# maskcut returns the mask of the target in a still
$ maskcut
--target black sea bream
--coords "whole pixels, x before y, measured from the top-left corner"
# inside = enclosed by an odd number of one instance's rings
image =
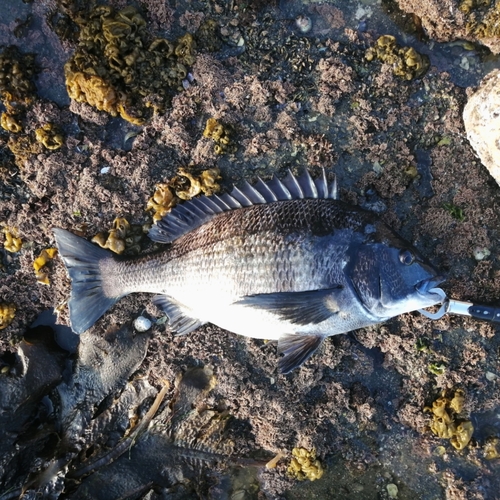
[[[241,189],[235,188],[230,195],[199,197],[176,207],[149,231],[150,239],[166,244],[161,251],[133,257],[120,257],[62,229],[54,229],[58,249],[72,281],[69,309],[72,328],[77,334],[86,331],[119,299],[133,292],[155,292],[154,303],[168,314],[171,327],[179,334],[188,333],[208,322],[244,336],[278,341],[278,351],[283,354],[279,362],[280,371],[286,373],[301,365],[321,344],[326,337],[384,321],[397,315],[439,303],[442,297],[433,290],[442,279],[411,245],[396,234],[374,214],[337,200],[335,183],[329,185],[325,177],[313,180],[307,172],[298,178],[290,174],[283,182],[275,178],[266,183],[260,180],[253,186],[247,183]]]

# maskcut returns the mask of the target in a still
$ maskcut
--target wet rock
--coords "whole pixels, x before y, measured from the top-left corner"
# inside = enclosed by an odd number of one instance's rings
[[[500,70],[495,70],[484,78],[479,88],[470,98],[465,107],[463,117],[468,139],[474,149],[481,160],[495,180],[500,184]]]

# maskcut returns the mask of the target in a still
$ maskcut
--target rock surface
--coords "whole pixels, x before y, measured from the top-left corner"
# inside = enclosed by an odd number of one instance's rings
[[[430,0],[423,2],[419,0],[397,0],[399,7],[407,14],[418,17],[427,36],[437,41],[442,42],[457,40],[466,40],[486,46],[495,54],[500,53],[500,43],[498,23],[500,12],[498,2],[471,2],[467,0]]]
[[[469,99],[464,109],[463,117],[468,139],[477,154],[492,176],[500,186],[500,70],[494,70],[485,77],[478,89]]]

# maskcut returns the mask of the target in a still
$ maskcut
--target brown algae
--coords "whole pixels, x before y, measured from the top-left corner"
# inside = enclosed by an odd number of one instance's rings
[[[146,210],[153,211],[153,221],[156,222],[162,219],[176,204],[178,200],[170,188],[168,183],[160,183],[155,186],[155,191],[152,197],[147,201]]]
[[[208,196],[216,193],[220,190],[220,186],[216,181],[220,179],[220,171],[217,167],[203,171],[198,177],[193,175],[182,167],[178,172],[178,176],[174,177],[170,182],[169,185],[174,189],[176,196],[183,200],[189,200],[202,193]]]
[[[490,437],[486,442],[483,449],[484,457],[488,460],[492,460],[500,458],[500,439],[497,437]]]
[[[49,248],[43,250],[38,257],[34,260],[33,265],[36,277],[38,282],[46,285],[50,285],[50,281],[48,277],[48,271],[46,266],[50,260],[52,260],[57,254],[57,248]]]
[[[116,218],[113,222],[113,227],[107,232],[100,232],[91,239],[92,242],[97,244],[102,247],[110,250],[117,254],[121,254],[127,251],[127,253],[137,253],[140,251],[140,247],[139,243],[143,235],[142,227],[137,225],[132,225],[124,218]]]
[[[16,307],[13,303],[5,303],[1,302],[0,305],[0,331],[10,325],[14,318],[15,317]]]
[[[155,222],[162,219],[180,200],[188,200],[202,193],[208,196],[215,194],[220,191],[220,186],[217,181],[221,179],[219,168],[213,168],[202,171],[199,176],[195,176],[183,168],[180,168],[177,175],[167,182],[157,184],[153,196],[147,201],[146,210],[153,210],[153,219]]]
[[[18,252],[22,246],[22,241],[20,237],[16,228],[11,228],[5,227],[2,229],[5,238],[4,245],[5,250],[12,253]]]
[[[86,103],[97,109],[122,118],[136,125],[143,125],[151,116],[153,111],[163,111],[170,103],[172,97],[182,89],[182,81],[187,77],[188,69],[195,61],[195,43],[191,34],[185,34],[173,42],[165,39],[156,39],[152,41],[148,39],[145,18],[131,5],[117,12],[110,6],[96,6],[86,18],[75,19],[80,28],[80,34],[78,47],[71,59],[65,64],[66,85],[69,96],[76,101]],[[154,95],[154,104],[150,98]]]
[[[315,449],[308,450],[305,448],[297,448],[297,447],[292,450],[292,458],[289,466],[287,470],[288,475],[297,479],[300,481],[308,479],[307,480],[313,481],[322,477],[324,470],[321,463],[317,458]]]
[[[60,148],[64,143],[64,137],[57,128],[57,127],[50,123],[45,123],[42,127],[35,129],[35,134],[36,140],[42,144],[47,149],[52,150],[56,150]]]
[[[232,132],[230,127],[221,123],[214,118],[208,118],[203,134],[204,137],[211,139],[215,142],[214,150],[217,154],[221,154],[229,152],[234,152],[235,146],[232,142],[230,137]]]
[[[432,413],[433,419],[430,425],[430,430],[440,438],[449,439],[452,446],[459,450],[464,449],[470,442],[474,429],[473,425],[470,421],[459,416],[463,409],[465,400],[465,394],[463,390],[457,389],[452,398],[447,397],[444,390],[441,396],[433,402],[432,407],[425,407],[423,411]]]
[[[376,59],[388,64],[392,67],[394,74],[407,80],[421,77],[427,70],[429,66],[429,61],[427,57],[418,53],[413,47],[402,47],[397,44],[394,36],[390,35],[384,35],[378,38],[374,46],[369,48],[365,54],[365,58],[369,61]]]

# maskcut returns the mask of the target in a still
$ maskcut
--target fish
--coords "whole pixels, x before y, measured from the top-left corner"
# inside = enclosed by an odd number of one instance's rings
[[[148,236],[155,242],[162,244],[160,249],[136,256],[116,255],[62,228],[53,228],[57,247],[71,280],[71,295],[68,303],[71,328],[79,334],[87,330],[122,297],[135,292],[155,293],[153,301],[169,317],[169,325],[177,335],[187,334],[209,322],[234,333],[254,338],[277,341],[279,370],[286,374],[300,366],[321,346],[325,338],[383,322],[398,315],[438,304],[443,300],[436,287],[444,278],[413,246],[398,235],[375,214],[337,199],[337,181],[329,182],[325,172],[315,180],[306,169],[299,177],[290,173],[282,180],[275,176],[266,182],[259,178],[253,186],[248,182],[226,194],[197,197],[177,206],[150,229]]]

